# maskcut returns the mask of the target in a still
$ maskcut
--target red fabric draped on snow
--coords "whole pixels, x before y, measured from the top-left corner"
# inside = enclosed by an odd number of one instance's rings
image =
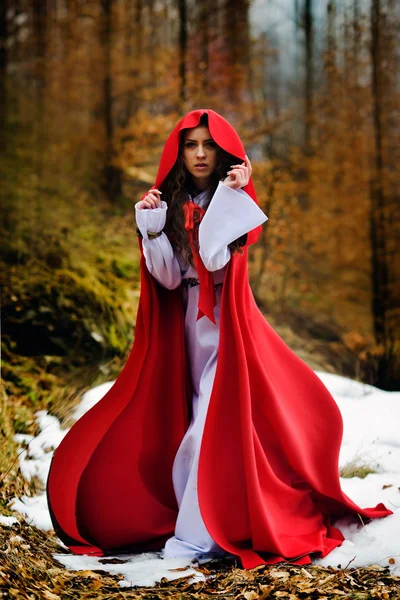
[[[257,308],[248,283],[246,246],[243,254],[235,253],[228,265],[221,298],[220,345],[216,375],[207,416],[200,455],[198,489],[200,509],[208,531],[221,547],[239,556],[245,568],[286,559],[302,564],[310,561],[309,554],[315,552],[324,555],[342,542],[342,534],[331,525],[331,517],[357,512],[365,518],[383,517],[392,513],[381,504],[369,509],[360,509],[340,490],[338,459],[342,433],[342,420],[335,401],[314,372],[294,354],[268,324]],[[133,348],[126,364],[114,385],[101,400],[72,427],[54,454],[47,485],[48,502],[55,529],[60,538],[76,553],[101,553],[108,550],[126,548],[142,551],[161,548],[174,531],[177,509],[172,482],[172,463],[189,423],[191,394],[184,335],[184,319],[181,289],[170,291],[159,285],[148,272],[142,255],[141,266],[141,293]],[[168,138],[161,161],[156,186],[165,178],[176,159],[180,130],[195,126],[204,112],[208,114],[210,132],[219,145],[239,158],[244,159],[244,149],[234,129],[214,111],[201,110],[186,114]],[[260,227],[248,234],[248,245],[256,240]],[[245,190],[257,201],[251,180]]]
[[[335,401],[315,373],[294,354],[267,322],[256,306],[248,281],[246,248],[244,255],[235,255],[231,260],[225,277],[221,300],[220,343],[216,375],[208,410],[199,463],[199,504],[204,521],[210,534],[217,543],[228,551],[239,555],[245,568],[290,559],[298,564],[310,563],[309,553],[319,552],[323,557],[343,541],[342,533],[331,525],[330,518],[353,512],[368,518],[381,517],[392,514],[382,503],[373,508],[361,509],[341,491],[338,469],[338,459],[342,435],[342,418]]]
[[[147,270],[141,257],[141,295],[137,318],[134,344],[126,364],[112,387],[98,403],[76,422],[54,453],[47,484],[47,498],[55,530],[59,537],[76,553],[102,554],[103,550],[133,546],[142,551],[161,547],[174,530],[177,510],[171,475],[174,457],[189,423],[189,412],[191,393],[184,340],[184,319],[180,289],[170,291],[157,284]]]

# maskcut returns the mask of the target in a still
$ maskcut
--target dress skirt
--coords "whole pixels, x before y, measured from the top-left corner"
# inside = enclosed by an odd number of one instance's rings
[[[192,418],[188,429],[180,445],[174,461],[172,476],[175,493],[179,508],[174,537],[167,540],[164,550],[164,557],[196,556],[200,554],[224,553],[208,533],[200,512],[197,489],[198,464],[202,437],[217,366],[219,337],[221,285],[216,286],[217,304],[214,309],[216,324],[204,317],[197,321],[199,286],[188,287],[184,300],[186,305],[185,322],[185,336],[188,352],[193,390],[192,403]],[[192,267],[187,277],[196,277],[196,272]],[[223,273],[219,273],[215,280],[223,279]]]

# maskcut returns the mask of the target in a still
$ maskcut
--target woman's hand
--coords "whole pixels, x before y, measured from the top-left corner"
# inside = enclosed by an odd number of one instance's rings
[[[252,171],[251,162],[247,155],[245,155],[245,162],[239,165],[232,165],[231,170],[227,172],[228,176],[223,182],[223,184],[233,189],[238,189],[243,187],[248,184]]]
[[[138,209],[150,209],[159,208],[161,205],[161,196],[162,192],[154,188],[155,189],[150,189],[148,193],[144,196],[142,200],[137,203]]]

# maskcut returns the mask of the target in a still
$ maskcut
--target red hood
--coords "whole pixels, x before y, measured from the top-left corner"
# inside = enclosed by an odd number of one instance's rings
[[[178,155],[180,136],[182,130],[195,127],[199,124],[202,114],[208,114],[208,124],[210,132],[214,140],[222,149],[244,161],[246,152],[238,134],[232,125],[220,115],[211,109],[197,109],[186,114],[177,124],[169,136],[165,144],[161,157],[158,171],[154,187],[158,188],[162,183],[174,165]],[[250,179],[248,184],[242,189],[258,204],[256,193],[252,180]],[[254,243],[257,240],[262,228],[259,226],[248,234],[248,244]]]

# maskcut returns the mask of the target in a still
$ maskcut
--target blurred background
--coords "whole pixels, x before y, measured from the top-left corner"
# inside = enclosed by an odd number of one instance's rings
[[[280,335],[312,367],[353,377],[388,390],[400,390],[400,205],[399,200],[400,4],[394,0],[202,0],[3,0],[0,9],[0,165],[3,298],[2,366],[6,392],[2,398],[3,431],[29,432],[34,425],[33,411],[42,407],[64,417],[83,389],[118,376],[132,345],[139,290],[138,252],[133,205],[153,182],[164,141],[183,112],[204,106],[218,111],[236,127],[251,159],[259,201],[270,218],[250,256],[251,283],[259,306]]]

